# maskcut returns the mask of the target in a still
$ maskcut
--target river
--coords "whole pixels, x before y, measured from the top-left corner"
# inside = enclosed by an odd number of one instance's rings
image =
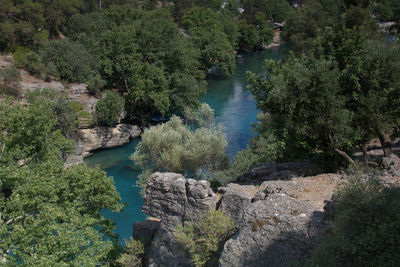
[[[231,77],[225,78],[211,77],[207,79],[208,83],[208,87],[207,92],[202,101],[208,103],[215,111],[216,122],[222,124],[228,140],[227,154],[231,157],[236,154],[236,152],[245,148],[251,136],[251,124],[255,122],[258,111],[254,100],[250,92],[247,88],[247,78],[246,71],[251,71],[257,73],[263,72],[263,64],[265,59],[281,59],[283,53],[286,49],[286,45],[263,51],[243,54],[237,59],[236,72]],[[111,218],[116,224],[115,233],[120,234],[120,240],[125,240],[130,238],[132,231],[132,222],[143,220],[147,217],[141,211],[142,199],[139,192],[141,190],[135,186],[139,170],[133,168],[133,163],[129,158],[134,151],[136,146],[140,139],[135,139],[125,146],[101,151],[86,159],[85,160],[86,164],[91,167],[98,165],[107,172],[107,175],[114,177],[115,183],[123,202],[127,204],[122,212],[118,213],[114,213],[106,210],[101,213],[106,217]]]

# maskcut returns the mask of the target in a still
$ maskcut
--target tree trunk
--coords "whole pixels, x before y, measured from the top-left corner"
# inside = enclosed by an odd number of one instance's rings
[[[387,157],[391,156],[392,152],[392,150],[389,136],[385,133],[381,131],[377,131],[377,134],[381,144],[382,148],[383,151],[385,156]]]
[[[367,152],[367,148],[366,144],[362,144],[364,145],[360,145],[360,147],[362,151],[364,159],[364,161],[367,165],[369,161],[369,156]]]
[[[354,161],[347,153],[336,148],[335,151],[337,153],[344,158],[351,164],[352,164],[356,163]]]
[[[99,9],[102,9],[102,0],[99,0],[98,3]]]

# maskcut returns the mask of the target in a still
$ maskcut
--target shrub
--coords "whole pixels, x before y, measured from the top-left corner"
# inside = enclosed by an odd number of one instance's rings
[[[317,247],[312,254],[312,260],[309,265],[317,266],[400,266],[400,189],[397,187],[387,187],[379,180],[375,174],[364,175],[356,174],[351,178],[347,184],[337,191],[333,208],[334,212],[333,225],[331,229],[325,233]]]
[[[214,176],[215,171],[227,168],[228,158],[224,151],[227,145],[226,137],[221,129],[216,127],[192,129],[188,126],[184,124],[182,119],[174,115],[169,122],[152,127],[143,133],[142,140],[138,145],[135,152],[131,157],[137,165],[142,168],[142,174],[139,175],[138,185],[144,189],[147,179],[152,172],[175,172],[196,178],[209,179]]]
[[[234,233],[235,227],[230,218],[222,212],[217,210],[210,210],[203,218],[196,222],[189,222],[182,226],[178,226],[175,230],[175,240],[190,254],[192,261],[195,266],[204,266],[208,263],[215,263],[218,261],[219,255],[227,239]]]
[[[48,76],[58,77],[59,75],[53,63],[49,63],[46,67],[40,55],[27,48],[23,47],[17,47],[13,55],[17,67],[22,68],[29,72],[30,74],[40,78],[47,79],[50,77]]]
[[[104,126],[114,126],[118,121],[121,113],[124,107],[124,99],[115,92],[113,91],[106,91],[102,99],[97,102],[95,111],[97,118],[97,124]]]
[[[54,89],[44,88],[46,89],[38,89],[32,92],[27,93],[28,102],[32,103],[45,102],[53,112],[55,116],[57,121],[56,126],[57,129],[60,129],[64,136],[71,138],[75,136],[77,125],[77,113],[72,106],[67,93],[65,92],[60,92]]]
[[[130,240],[126,242],[125,246],[124,251],[121,255],[117,260],[117,262],[123,266],[136,267],[143,266],[143,259],[145,252],[145,242],[141,240],[136,240],[132,238]]]
[[[12,64],[12,66],[1,69],[0,70],[0,95],[10,95],[16,97],[20,96],[20,85],[19,83],[21,79],[20,73],[18,69],[14,66]]]
[[[202,127],[210,127],[214,122],[214,110],[206,103],[202,103],[199,108],[195,109],[189,107],[185,107],[183,113],[185,119],[185,123],[193,126]]]
[[[66,40],[55,40],[49,42],[40,52],[44,64],[48,66],[53,64],[57,70],[61,79],[71,82],[80,82],[89,83],[89,90],[93,91],[93,90],[101,88],[92,88],[97,86],[102,87],[105,83],[100,77],[99,71],[99,66],[95,58],[87,51],[83,45]]]

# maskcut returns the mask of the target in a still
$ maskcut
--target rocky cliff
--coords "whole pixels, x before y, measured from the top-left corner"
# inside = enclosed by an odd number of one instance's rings
[[[173,231],[176,226],[184,224],[188,221],[196,221],[210,209],[220,209],[236,223],[237,231],[225,244],[219,260],[219,266],[284,266],[292,262],[302,260],[307,254],[307,250],[311,247],[313,238],[321,231],[323,224],[323,212],[324,200],[329,198],[340,179],[340,175],[320,175],[308,177],[300,177],[296,172],[296,164],[280,166],[292,175],[284,180],[274,180],[270,173],[279,176],[275,165],[275,172],[271,172],[271,166],[259,166],[247,174],[246,185],[234,183],[218,189],[217,193],[213,192],[208,182],[185,179],[182,175],[173,173],[155,173],[149,178],[144,199],[143,212],[160,220],[159,230],[152,228],[154,236],[147,258],[149,266],[191,266],[189,255],[175,243]],[[251,178],[256,176],[254,185],[250,183]],[[260,172],[264,171],[265,177],[261,176]]]

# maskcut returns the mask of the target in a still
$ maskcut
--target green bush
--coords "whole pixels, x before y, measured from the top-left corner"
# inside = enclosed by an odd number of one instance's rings
[[[47,66],[54,66],[59,74],[60,78],[69,82],[79,82],[88,83],[88,89],[92,91],[98,90],[106,84],[101,78],[99,72],[99,65],[96,59],[87,51],[83,45],[66,40],[55,40],[49,42],[40,52],[43,62]]]
[[[32,92],[27,93],[27,99],[29,103],[37,104],[41,102],[45,103],[53,112],[57,121],[56,126],[57,129],[60,129],[64,136],[72,139],[75,135],[78,122],[77,119],[77,113],[74,109],[72,102],[70,102],[68,94],[65,92],[60,92],[54,89],[46,88],[44,89],[38,89]]]
[[[121,113],[124,107],[124,99],[115,92],[113,91],[106,91],[102,99],[97,102],[95,111],[97,119],[97,124],[104,126],[113,126],[117,123]]]
[[[10,95],[16,97],[20,96],[20,85],[19,83],[21,79],[20,73],[18,69],[13,65],[12,66],[0,69],[0,95]]]
[[[178,226],[175,230],[175,240],[190,254],[192,261],[195,266],[204,266],[209,263],[217,263],[221,251],[225,242],[234,232],[235,228],[234,224],[229,217],[222,212],[217,210],[210,210],[205,217],[196,222],[191,222],[187,223],[183,226]]]
[[[142,172],[139,176],[138,185],[144,189],[148,178],[153,172],[176,172],[191,177],[203,179],[211,179],[216,171],[225,169],[228,164],[228,158],[225,152],[227,144],[226,138],[221,129],[216,127],[192,129],[188,126],[184,124],[182,119],[174,115],[169,122],[152,127],[143,133],[141,142],[137,145],[135,153],[131,157],[134,161],[136,165],[141,167]]]
[[[383,184],[376,175],[372,174],[365,175],[355,174],[351,178],[334,196],[335,201],[333,207],[334,215],[332,228],[328,229],[313,252],[311,261],[308,265],[315,266],[400,266],[400,189],[397,187],[388,187]]]
[[[125,247],[123,252],[117,260],[117,264],[118,263],[123,266],[136,267],[144,266],[143,265],[143,260],[145,252],[145,242],[141,240],[136,240],[132,238],[130,240],[126,242]]]
[[[48,79],[49,76],[58,77],[59,75],[53,63],[49,63],[48,65],[45,65],[40,55],[31,50],[27,48],[18,46],[12,55],[13,55],[17,67],[22,68],[30,73],[30,74],[43,79]]]

